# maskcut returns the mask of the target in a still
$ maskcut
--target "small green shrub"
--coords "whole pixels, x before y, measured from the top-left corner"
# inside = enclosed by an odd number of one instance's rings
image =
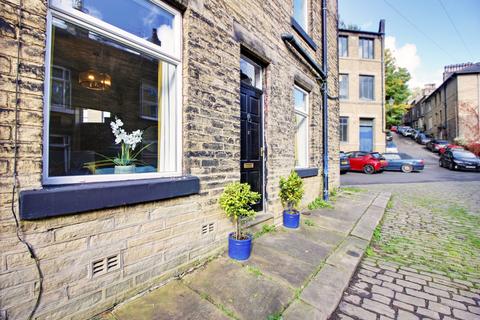
[[[318,197],[314,200],[309,204],[308,203],[308,208],[309,210],[313,210],[323,208],[333,208],[333,205],[330,203],[326,201],[325,201],[319,197]]]
[[[312,221],[308,219],[305,219],[304,223],[306,224],[304,225],[311,226],[315,226],[315,223]]]
[[[365,190],[357,187],[343,187],[342,186],[341,191],[348,194],[359,193],[364,191]]]
[[[264,225],[262,226],[262,230],[258,231],[254,236],[256,238],[257,238],[263,235],[269,233],[277,231],[275,225],[271,224],[273,225]]]
[[[251,191],[249,184],[245,183],[233,182],[226,186],[219,200],[220,206],[225,212],[227,216],[233,220],[236,226],[235,239],[239,240],[245,238],[241,227],[242,223],[248,218],[253,218],[256,213],[251,207],[251,205],[255,204],[261,197],[259,193]]]
[[[304,193],[303,184],[302,180],[293,169],[287,179],[283,177],[280,180],[280,191],[279,195],[283,206],[290,212],[291,211],[296,210],[302,198]]]

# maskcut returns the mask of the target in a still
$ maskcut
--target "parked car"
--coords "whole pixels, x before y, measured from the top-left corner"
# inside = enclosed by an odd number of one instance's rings
[[[391,131],[387,131],[386,134],[386,141],[392,141],[393,139],[393,135]]]
[[[466,150],[461,146],[460,146],[452,144],[447,144],[446,146],[442,147],[440,147],[438,151],[440,155],[449,150],[455,149]]]
[[[410,127],[408,126],[398,126],[397,131],[398,134],[402,134],[403,136],[403,132],[408,129],[410,129]]]
[[[420,130],[416,129],[414,129],[414,131],[410,137],[412,140],[416,140],[416,138],[421,132]]]
[[[397,128],[398,130],[397,126],[391,126],[390,129],[391,132],[397,132]]]
[[[384,167],[388,165],[387,161],[383,157],[380,153],[376,152],[353,151],[355,152],[348,152],[347,155],[350,161],[350,171],[361,171],[367,174],[372,174],[378,172],[383,172]]]
[[[439,165],[442,167],[445,167],[451,170],[462,170],[475,171],[480,172],[480,159],[476,155],[469,151],[465,150],[460,150],[452,149],[454,150],[449,150],[442,154],[439,161]]]
[[[425,133],[420,133],[416,138],[416,142],[420,144],[425,145],[433,138],[432,136]]]
[[[414,171],[420,171],[424,169],[424,159],[415,159],[407,154],[403,153],[384,153],[383,156],[387,160],[388,164],[385,168],[385,170],[392,171],[401,171],[407,173]]]
[[[426,144],[426,148],[431,151],[434,152],[438,153],[439,149],[442,147],[444,147],[449,144],[447,140],[432,139]]]
[[[402,134],[404,137],[408,137],[414,134],[415,130],[416,129],[408,128],[402,131]]]
[[[398,153],[398,149],[395,143],[393,142],[387,142],[385,152],[388,153]]]
[[[350,161],[347,155],[347,154],[342,151],[340,151],[340,173],[343,174],[347,173],[350,169]]]

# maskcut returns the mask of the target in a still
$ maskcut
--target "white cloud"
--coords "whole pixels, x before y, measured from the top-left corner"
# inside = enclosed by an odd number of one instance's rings
[[[410,72],[411,76],[411,80],[409,81],[409,85],[411,88],[416,87],[422,87],[426,83],[432,82],[433,79],[431,80],[424,81],[419,73],[418,69],[421,65],[421,61],[420,57],[417,52],[417,48],[415,44],[408,43],[400,47],[397,47],[396,38],[392,36],[387,36],[385,39],[385,48],[390,49],[395,59],[398,66],[405,68]]]

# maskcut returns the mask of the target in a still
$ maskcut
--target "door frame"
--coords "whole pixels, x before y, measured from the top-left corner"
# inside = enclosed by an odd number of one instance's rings
[[[266,213],[267,211],[267,161],[266,135],[265,128],[265,80],[266,76],[265,74],[266,66],[257,59],[252,58],[251,56],[242,52],[240,55],[240,59],[242,59],[259,67],[260,67],[260,72],[262,89],[254,87],[262,92],[260,99],[262,104],[261,113],[262,118],[261,125],[262,132],[261,143],[261,149],[260,151],[262,159],[261,164],[262,162],[262,209],[256,213]],[[239,83],[241,92],[241,87],[242,83],[240,79]]]

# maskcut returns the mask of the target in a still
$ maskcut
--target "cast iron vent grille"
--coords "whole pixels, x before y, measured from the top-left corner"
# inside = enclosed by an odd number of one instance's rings
[[[104,258],[92,261],[91,266],[91,276],[94,277],[113,271],[118,270],[120,267],[120,258],[119,253],[115,255],[109,256]]]
[[[213,223],[210,223],[202,225],[201,232],[202,235],[205,235],[214,231],[215,229],[215,224]]]

